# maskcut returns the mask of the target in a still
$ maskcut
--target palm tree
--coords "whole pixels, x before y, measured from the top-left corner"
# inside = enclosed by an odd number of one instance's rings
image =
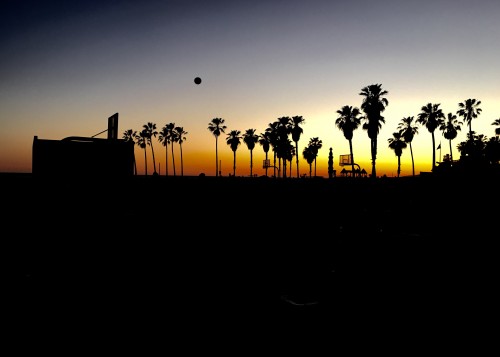
[[[143,125],[143,131],[146,133],[147,145],[151,146],[152,154],[154,169],[153,175],[157,175],[155,159],[152,138],[157,136],[158,132],[156,130],[156,124],[151,122],[146,123],[148,124]]]
[[[231,148],[233,152],[233,176],[235,176],[236,170],[236,151],[238,147],[241,143],[241,131],[237,130],[231,130],[227,135],[226,142]]]
[[[243,140],[247,146],[250,152],[250,177],[253,177],[253,149],[255,148],[255,144],[259,141],[259,137],[256,133],[255,135],[256,129],[250,128],[252,129],[247,129],[243,135]]]
[[[447,119],[441,122],[439,128],[443,133],[444,138],[449,140],[450,156],[450,161],[453,166],[452,142],[452,140],[456,138],[458,133],[461,129],[462,122],[457,119],[457,116],[452,113],[447,113]]]
[[[398,125],[397,128],[402,136],[405,142],[409,144],[412,163],[412,175],[415,176],[415,172],[414,159],[412,148],[412,142],[416,134],[418,134],[418,126],[413,126],[414,118],[413,116],[409,116],[401,119],[401,121]]]
[[[180,148],[181,164],[181,176],[183,176],[183,156],[182,145],[185,140],[186,142],[186,137],[185,135],[189,133],[185,131],[184,131],[183,127],[176,126],[174,130],[175,132],[175,136],[176,140],[179,144]]]
[[[282,159],[284,164],[282,169],[286,171],[287,163],[291,164],[289,166],[289,177],[291,177],[292,173],[292,162],[293,158],[295,155],[295,148],[292,141],[287,136],[286,140],[282,141],[280,144],[280,154],[282,155]],[[286,178],[286,175],[282,176]]]
[[[498,127],[495,128],[495,135],[499,136],[500,134],[500,118],[496,119],[495,119],[493,123],[490,125],[494,125]]]
[[[287,146],[289,140],[288,136],[290,132],[291,128],[291,118],[287,116],[284,116],[277,119],[277,132],[276,130],[277,137],[277,144],[276,148],[278,160],[278,170],[282,173],[282,177],[286,179],[286,162],[285,158],[286,154]],[[281,171],[281,165],[283,162],[283,168]]]
[[[309,165],[309,176],[311,179],[312,175],[312,164],[314,161],[316,157],[314,150],[311,146],[308,146],[304,148],[303,153],[303,157],[307,162]]]
[[[123,138],[125,142],[129,142],[133,144],[135,147],[135,139],[137,135],[137,132],[131,129],[128,129],[123,132]],[[137,175],[137,167],[135,157],[135,153],[134,155],[134,175]]]
[[[292,162],[295,155],[296,157],[296,147],[292,145],[292,141],[290,139],[289,141],[288,150],[286,150],[286,159],[288,160],[289,164],[289,177],[292,177],[292,169],[293,165]]]
[[[361,109],[366,114],[365,118],[366,122],[363,126],[363,129],[367,130],[368,135],[371,141],[372,178],[376,178],[376,168],[377,146],[377,140],[378,134],[382,126],[385,122],[384,118],[381,114],[389,103],[387,99],[382,97],[388,94],[388,91],[382,89],[380,84],[372,84],[361,89],[360,95],[364,97],[361,105]]]
[[[301,134],[303,133],[303,129],[299,126],[305,123],[305,119],[301,116],[293,116],[291,119],[293,124],[291,125],[293,125],[291,129],[292,139],[294,143],[295,141],[295,152],[298,153],[299,151],[298,146],[298,142],[300,139]],[[300,156],[296,155],[297,178],[299,178],[299,157]]]
[[[462,102],[458,104],[460,109],[457,111],[457,115],[464,118],[464,123],[468,124],[469,130],[469,135],[471,138],[473,137],[471,125],[472,120],[478,117],[482,110],[479,106],[481,103],[481,101],[474,99],[469,98]]]
[[[146,155],[147,141],[148,133],[144,130],[143,130],[134,138],[137,140],[137,144],[138,144],[140,148],[144,149],[145,161],[144,159],[145,165],[145,176],[149,175],[148,174],[147,165],[147,153]]]
[[[227,128],[224,124],[225,120],[221,118],[214,118],[209,122],[208,129],[215,137],[216,139],[216,178],[219,174],[218,159],[218,137],[219,137],[221,133],[225,133],[225,131]]]
[[[445,117],[442,111],[439,107],[441,103],[437,104],[429,103],[426,105],[421,107],[421,113],[418,114],[417,119],[417,123],[425,126],[431,134],[432,138],[432,151],[433,155],[432,160],[432,170],[434,173],[436,160],[435,138],[434,133],[435,129],[439,127],[443,122]]]
[[[171,142],[170,139],[170,135],[168,127],[168,125],[165,125],[161,130],[159,133],[159,137],[158,138],[159,142],[165,146],[166,152],[166,167],[165,165],[166,171],[166,176],[168,176],[168,144],[172,143]]]
[[[270,140],[270,144],[272,148],[273,152],[273,166],[274,170],[273,177],[276,177],[276,171],[277,167],[276,165],[276,161],[278,150],[278,143],[279,139],[278,130],[279,123],[280,122],[276,121],[268,124],[268,128],[266,128],[266,133],[267,131]]]
[[[310,147],[314,154],[314,169],[315,175],[314,175],[316,178],[316,166],[318,153],[319,151],[322,147],[322,142],[318,137],[314,137],[310,139],[309,143],[309,147]]]
[[[167,136],[171,145],[172,167],[173,165],[173,175],[175,178],[176,174],[175,160],[174,151],[174,143],[178,141],[177,131],[174,129],[176,128],[175,123],[171,122],[166,125]]]
[[[500,160],[500,138],[497,136],[495,136],[490,138],[486,144],[485,150],[485,157],[490,164],[493,165],[498,165],[498,164]]]
[[[263,150],[265,153],[265,159],[267,163],[268,158],[268,154],[270,147],[271,139],[270,132],[266,129],[265,133],[260,133],[258,143],[262,146]],[[268,168],[266,165],[265,170],[265,175],[268,176]]]
[[[399,131],[393,133],[393,137],[388,139],[389,144],[389,148],[391,148],[395,153],[398,159],[398,162],[397,177],[400,177],[401,167],[401,158],[402,152],[407,146],[406,142],[403,139],[402,135]]]
[[[353,132],[358,128],[361,123],[360,111],[359,108],[346,105],[340,109],[335,112],[339,115],[335,122],[336,127],[343,132],[344,137],[348,140],[349,144],[351,159],[353,177],[355,177],[355,169],[354,167],[355,163],[353,153],[352,141],[353,137]]]
[[[477,134],[473,131],[468,133],[466,141],[460,142],[457,146],[458,151],[460,152],[462,157],[466,160],[467,163],[471,163],[475,164],[480,163],[483,158],[483,153],[487,143],[487,137],[482,134]]]

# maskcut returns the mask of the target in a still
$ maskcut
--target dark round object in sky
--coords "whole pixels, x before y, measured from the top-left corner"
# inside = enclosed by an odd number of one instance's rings
[[[194,80],[195,84],[199,85],[201,82],[201,78],[200,77],[196,77]]]

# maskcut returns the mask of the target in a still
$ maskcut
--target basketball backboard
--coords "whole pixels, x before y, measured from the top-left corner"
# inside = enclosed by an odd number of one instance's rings
[[[352,156],[349,154],[339,155],[339,165],[341,166],[348,165],[352,165]]]

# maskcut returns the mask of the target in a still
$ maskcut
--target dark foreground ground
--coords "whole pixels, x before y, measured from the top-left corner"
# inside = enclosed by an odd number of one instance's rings
[[[121,180],[100,179],[72,180],[35,178],[30,175],[3,174],[0,178],[3,195],[2,250],[8,303],[4,304],[11,336],[22,339],[19,348],[41,345],[59,349],[63,340],[83,349],[98,344],[112,350],[156,346],[164,353],[181,346],[184,355],[200,349],[207,353],[226,350],[237,343],[238,354],[269,342],[282,349],[301,342],[316,347],[320,339],[334,350],[347,340],[380,351],[402,344],[404,353],[422,349],[480,348],[496,333],[490,325],[498,319],[498,177],[441,177],[427,176],[379,179],[302,179],[183,177],[137,177]]]

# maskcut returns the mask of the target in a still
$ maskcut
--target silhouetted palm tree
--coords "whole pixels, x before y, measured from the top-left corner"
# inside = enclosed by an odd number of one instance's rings
[[[388,95],[388,91],[382,89],[380,84],[372,84],[361,89],[360,95],[364,97],[363,101],[361,105],[361,109],[366,114],[365,118],[366,122],[363,126],[363,129],[367,130],[368,135],[371,141],[372,177],[376,179],[377,139],[379,131],[385,121],[384,117],[381,114],[389,103],[387,99],[382,96]]]
[[[176,128],[175,123],[171,122],[166,125],[167,136],[169,141],[171,144],[171,154],[172,158],[173,174],[174,178],[176,175],[175,157],[174,152],[174,143],[178,141],[178,138],[177,133],[175,129]]]
[[[309,165],[309,176],[311,179],[312,175],[312,164],[314,161],[316,157],[316,155],[313,148],[309,146],[306,146],[303,151],[303,157],[307,162]]]
[[[286,158],[289,162],[289,177],[292,177],[292,171],[293,163],[292,165],[293,157],[296,156],[296,147],[292,145],[292,141],[290,139],[289,141],[290,145],[289,146],[289,150],[286,151]]]
[[[464,123],[468,125],[469,129],[469,134],[471,138],[473,137],[471,125],[472,119],[478,118],[478,116],[482,111],[482,109],[478,107],[481,103],[481,101],[474,99],[466,99],[465,101],[458,104],[460,109],[457,111],[457,115],[464,118]]]
[[[262,146],[263,150],[265,153],[265,159],[267,163],[268,157],[268,153],[270,148],[271,136],[270,138],[270,133],[266,128],[265,132],[260,134],[258,142]],[[268,168],[266,165],[265,170],[265,175],[268,176]]]
[[[213,118],[210,123],[209,121],[208,130],[215,136],[216,140],[216,178],[219,174],[219,169],[218,164],[219,166],[218,157],[218,137],[222,134],[220,133],[224,133],[227,128],[224,124],[225,120],[221,118]]]
[[[406,142],[404,141],[400,132],[393,132],[393,137],[388,139],[389,144],[389,148],[391,148],[395,153],[398,159],[398,162],[397,177],[400,177],[401,167],[401,158],[402,152],[407,146]]]
[[[175,132],[175,136],[177,140],[176,140],[179,144],[180,148],[181,168],[181,176],[183,176],[183,156],[182,145],[185,140],[186,142],[186,137],[185,135],[189,133],[185,131],[184,131],[183,127],[176,126],[174,130]]]
[[[159,142],[165,146],[166,152],[166,163],[165,167],[166,171],[166,176],[168,176],[168,144],[170,144],[171,143],[170,138],[170,132],[168,128],[168,125],[165,125],[161,130],[159,133],[159,139],[158,137]]]
[[[445,117],[442,111],[439,107],[440,103],[437,104],[429,103],[426,105],[421,107],[421,113],[418,114],[417,119],[417,123],[425,126],[431,134],[432,138],[432,151],[433,155],[432,160],[432,171],[436,170],[435,169],[436,157],[435,138],[434,133],[435,129],[439,127],[443,122]]]
[[[156,124],[151,122],[146,123],[148,124],[143,125],[143,130],[146,134],[147,144],[151,146],[152,154],[154,169],[153,175],[157,175],[155,159],[152,138],[157,136],[158,132],[156,130]]]
[[[414,159],[412,148],[412,142],[416,134],[418,134],[418,126],[413,126],[414,117],[412,116],[402,118],[400,123],[399,123],[397,128],[402,136],[405,142],[409,144],[412,163],[412,175],[415,176],[415,172]]]
[[[495,136],[490,138],[486,144],[485,151],[485,156],[487,160],[490,164],[497,165],[500,161],[500,140],[499,136]]]
[[[148,174],[147,163],[147,152],[146,154],[147,143],[148,133],[144,130],[143,130],[136,136],[137,144],[138,144],[140,148],[144,149],[145,161],[144,159],[145,165],[145,176],[149,175]]]
[[[256,133],[255,135],[256,129],[250,128],[252,129],[247,129],[243,135],[243,140],[250,152],[250,177],[253,177],[253,149],[255,148],[255,144],[259,141],[259,137]]]
[[[295,152],[298,153],[299,151],[298,147],[298,143],[300,139],[301,134],[303,133],[303,129],[299,126],[305,123],[305,119],[301,116],[294,116],[291,118],[293,125],[291,130],[292,138],[293,142],[295,142]],[[296,155],[296,160],[297,178],[299,178],[299,155]]]
[[[481,133],[476,135],[474,131],[471,132],[467,133],[467,140],[458,144],[457,148],[461,154],[462,157],[469,163],[476,164],[480,164],[484,157],[484,150],[486,146],[487,142],[487,137]]]
[[[135,147],[135,139],[137,135],[137,132],[131,129],[129,129],[124,131],[123,135],[122,139],[123,138],[125,142],[131,142]],[[134,162],[134,175],[137,175],[137,167],[135,157],[135,153],[133,158]]]
[[[360,112],[359,108],[346,105],[340,109],[336,111],[338,117],[335,122],[336,126],[339,130],[343,132],[344,137],[348,140],[349,144],[351,158],[352,168],[352,173],[355,178],[355,172],[353,150],[352,144],[353,132],[360,126],[362,117],[360,117]]]
[[[279,138],[278,131],[279,121],[273,122],[268,124],[268,128],[266,128],[266,132],[268,133],[270,140],[270,144],[272,148],[273,152],[273,165],[274,169],[273,176],[276,177],[276,168],[277,170],[276,162],[278,150],[278,142]]]
[[[239,146],[241,143],[241,131],[237,130],[231,130],[227,135],[226,142],[231,148],[233,152],[233,176],[235,176],[236,170],[236,151]]]
[[[315,175],[314,176],[316,177],[317,162],[317,158],[319,150],[322,148],[322,141],[317,137],[312,137],[309,142],[309,146],[313,152],[314,154],[314,171]]]
[[[292,161],[293,157],[295,154],[295,148],[292,141],[290,138],[286,138],[286,140],[281,142],[280,145],[280,150],[284,164],[284,169],[285,171],[287,166],[288,167],[287,163],[291,164],[289,166],[289,177],[291,177],[292,173]],[[286,177],[286,175],[283,176]]]
[[[289,140],[288,136],[291,131],[291,118],[287,116],[284,116],[277,119],[277,131],[276,129],[277,137],[277,145],[275,148],[277,152],[278,162],[278,169],[281,174],[283,178],[286,178],[286,162],[285,158],[286,154],[286,150],[288,149],[287,145]],[[281,164],[283,164],[283,169],[281,169]]]
[[[449,140],[450,157],[450,161],[453,166],[452,140],[456,138],[458,133],[461,129],[462,122],[457,119],[457,116],[452,113],[447,113],[447,119],[441,122],[439,128],[443,133],[444,138]]]
[[[499,136],[500,134],[500,118],[497,119],[496,118],[492,124],[493,125],[497,126],[497,128],[495,128],[495,135]]]

